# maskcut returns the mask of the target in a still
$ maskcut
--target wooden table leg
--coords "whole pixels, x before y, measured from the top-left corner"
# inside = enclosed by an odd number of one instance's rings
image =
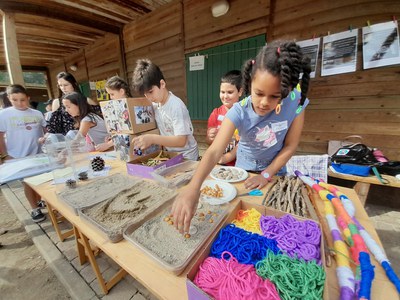
[[[354,187],[354,189],[356,192],[362,205],[365,206],[365,205],[368,195],[370,187],[370,183],[361,182],[357,182]]]
[[[124,269],[120,268],[108,282],[106,282],[102,275],[99,267],[95,258],[95,253],[99,251],[95,250],[92,248],[87,237],[79,231],[79,229],[74,226],[74,229],[77,241],[78,253],[81,264],[85,262],[88,258],[91,265],[99,283],[100,287],[104,294],[108,294],[109,290],[123,278],[127,273]],[[82,258],[83,254],[87,257]],[[84,249],[80,248],[84,246]]]
[[[55,214],[53,207],[47,202],[46,203],[46,204],[51,221],[56,232],[61,242],[62,242],[67,238],[73,235],[74,233],[73,229],[68,230],[64,232],[61,232],[61,230],[58,225],[60,221],[66,221],[66,220],[63,216],[57,217]]]

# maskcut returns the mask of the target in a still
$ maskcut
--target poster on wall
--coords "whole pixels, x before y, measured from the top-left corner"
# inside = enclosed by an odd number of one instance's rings
[[[363,48],[363,65],[364,69],[379,67],[390,65],[399,64],[400,62],[399,39],[398,25],[397,21],[391,21],[389,22],[368,26],[362,28]]]
[[[319,49],[320,42],[320,38],[313,38],[315,39],[311,39],[297,42],[297,44],[301,47],[303,54],[309,57],[311,61],[311,71],[310,76],[311,78],[315,78],[317,64]]]
[[[323,37],[322,58],[321,76],[326,76],[351,72],[354,72],[356,69],[357,49],[358,29],[348,31],[330,35]]]
[[[98,101],[100,101],[109,100],[110,99],[108,93],[107,93],[105,88],[106,80],[101,80],[103,81],[96,81],[96,96]]]

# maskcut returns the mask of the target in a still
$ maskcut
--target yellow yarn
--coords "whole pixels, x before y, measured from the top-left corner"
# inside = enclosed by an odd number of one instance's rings
[[[256,210],[257,209],[251,208],[253,209],[243,211],[243,210],[239,211],[237,215],[237,218],[232,221],[233,224],[238,227],[250,232],[261,234],[262,232],[261,233],[260,223],[261,213]]]

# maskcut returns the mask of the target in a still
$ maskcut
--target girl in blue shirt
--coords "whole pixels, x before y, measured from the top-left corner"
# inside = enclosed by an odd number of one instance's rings
[[[179,193],[172,207],[172,213],[175,220],[174,224],[181,233],[189,231],[190,222],[195,212],[199,198],[201,185],[218,161],[236,129],[240,132],[240,139],[238,149],[236,166],[252,171],[261,172],[260,174],[247,179],[244,184],[247,189],[263,188],[275,174],[281,175],[285,174],[285,164],[295,152],[299,143],[304,121],[304,109],[308,104],[307,94],[311,69],[309,57],[303,56],[301,49],[294,41],[276,41],[263,47],[254,60],[248,60],[243,67],[243,87],[246,95],[250,93],[250,96],[235,104],[228,112],[214,141],[204,155],[202,160],[191,181],[186,188]],[[299,87],[299,77],[302,72],[302,79]]]

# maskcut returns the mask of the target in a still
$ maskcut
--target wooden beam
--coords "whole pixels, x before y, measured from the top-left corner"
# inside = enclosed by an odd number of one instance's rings
[[[39,5],[31,3],[25,3],[16,1],[4,0],[0,0],[0,9],[8,13],[23,13],[58,19],[73,23],[82,25],[117,34],[119,34],[124,23],[118,22],[105,17],[92,14],[88,17],[83,14],[79,14],[79,11],[75,8],[59,5],[58,6],[51,2],[47,2],[47,5]]]
[[[14,18],[13,14],[7,14],[3,13],[3,38],[5,51],[5,55],[7,67],[11,84],[19,84],[24,85],[24,82],[22,70],[19,54]]]

